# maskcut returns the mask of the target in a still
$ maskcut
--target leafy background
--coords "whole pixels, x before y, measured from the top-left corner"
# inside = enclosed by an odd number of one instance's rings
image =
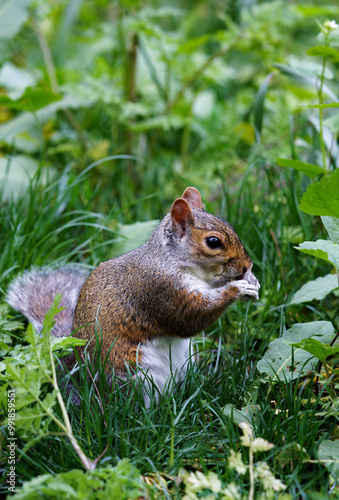
[[[281,477],[291,498],[311,496],[322,499],[337,493],[338,476],[318,461],[322,457],[338,458],[335,437],[337,423],[336,364],[332,359],[325,380],[313,387],[306,373],[313,369],[323,377],[317,356],[303,369],[309,351],[291,346],[312,336],[329,346],[338,330],[338,290],[330,256],[321,261],[294,249],[328,237],[321,219],[338,217],[333,201],[331,214],[299,209],[299,199],[322,179],[330,179],[325,191],[334,201],[339,190],[330,173],[339,166],[338,139],[339,111],[334,107],[320,109],[305,106],[338,101],[338,29],[323,32],[325,19],[339,19],[339,6],[323,1],[199,1],[9,0],[0,3],[0,151],[1,207],[0,228],[0,289],[3,300],[9,280],[32,265],[56,265],[72,261],[88,268],[140,244],[188,184],[201,190],[207,210],[232,222],[254,262],[254,270],[261,283],[259,303],[234,305],[218,323],[196,341],[200,360],[177,395],[146,412],[137,397],[126,402],[118,390],[105,401],[103,414],[93,391],[86,387],[80,408],[74,406],[63,391],[75,437],[92,461],[105,451],[102,466],[115,467],[119,459],[130,459],[114,472],[104,470],[96,488],[101,492],[127,477],[129,495],[140,496],[139,472],[144,475],[141,488],[151,487],[145,495],[181,497],[185,494],[225,496],[208,473],[216,473],[223,486],[235,481],[244,497],[248,494],[250,479],[227,464],[231,449],[242,451],[245,462],[253,449],[242,444],[234,412],[246,407],[256,435],[276,445],[272,450],[259,451],[277,477]],[[37,491],[54,498],[87,498],[92,486],[75,496],[84,475],[69,440],[50,416],[37,419],[38,407],[30,401],[25,410],[31,416],[18,442],[17,485],[27,482],[21,498],[36,498]],[[32,373],[25,360],[37,359],[32,334],[29,330],[25,342],[18,324],[23,318],[4,306],[1,310],[2,398],[8,387],[39,377],[38,398],[46,397],[51,390],[36,361]],[[270,351],[280,342],[278,351],[293,357],[291,366],[283,359],[285,379],[277,380]],[[210,487],[189,489],[196,479],[179,473],[183,469],[210,477]],[[302,284],[320,278],[323,294],[319,295],[319,282],[297,296]],[[6,477],[6,420],[3,429],[3,482]],[[259,480],[256,491],[277,496],[280,492],[265,490]],[[19,373],[8,373],[8,366],[18,366]],[[61,409],[55,405],[53,414],[62,419]],[[303,354],[295,371],[294,355]],[[324,257],[317,249],[305,252]],[[31,483],[41,473],[49,476]],[[260,405],[260,418],[253,415]],[[270,369],[262,369],[268,358]]]

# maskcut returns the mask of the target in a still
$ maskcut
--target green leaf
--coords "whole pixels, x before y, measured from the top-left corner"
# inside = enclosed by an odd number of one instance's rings
[[[338,271],[339,267],[339,245],[329,240],[318,240],[314,242],[306,241],[300,244],[296,249],[306,254],[311,255],[316,257],[327,261],[331,263],[335,266]]]
[[[318,361],[306,351],[300,348],[295,349],[287,343],[297,343],[304,339],[313,337],[324,343],[330,343],[334,336],[334,329],[332,323],[324,321],[318,321],[302,324],[296,324],[284,333],[282,337],[271,342],[268,349],[262,359],[258,362],[257,366],[259,373],[265,373],[274,381],[278,381],[285,382],[299,377],[299,375],[304,375],[315,368]]]
[[[339,15],[338,8],[334,4],[322,5],[315,5],[303,3],[301,4],[295,5],[295,10],[303,14],[303,16],[308,17],[325,16],[332,19],[337,12]]]
[[[52,336],[51,341],[53,352],[56,351],[63,349],[68,349],[72,347],[78,346],[85,345],[87,344],[88,340],[80,339],[70,336],[66,337],[53,337]]]
[[[248,405],[244,407],[239,410],[232,404],[227,404],[223,409],[223,413],[230,418],[234,417],[233,418],[234,423],[238,424],[242,422],[246,422],[252,424],[254,419],[259,415],[260,411],[260,407],[257,405]]]
[[[338,282],[338,278],[336,274],[328,274],[327,276],[318,278],[307,283],[300,288],[294,295],[291,300],[290,305],[297,304],[314,300],[321,300],[327,296],[331,291],[335,290],[339,286]]]
[[[306,54],[312,56],[320,56],[325,57],[329,59],[333,62],[338,62],[339,60],[339,51],[336,49],[332,47],[320,45],[319,46],[311,47],[311,48],[307,50]]]
[[[24,482],[21,488],[18,488],[14,498],[17,500],[34,500],[39,497],[51,500],[58,500],[62,498],[78,500],[104,500],[108,499],[121,500],[132,500],[154,497],[148,493],[153,491],[151,487],[147,486],[140,475],[139,471],[125,459],[118,462],[115,467],[110,466],[100,467],[92,471],[86,471],[74,469],[67,472],[63,472],[55,475],[47,474],[35,477],[29,481]]]
[[[299,207],[304,212],[313,215],[326,216],[339,217],[339,168],[334,173],[324,178],[319,182],[311,184],[308,187],[306,193],[302,196]]]
[[[339,479],[339,439],[333,441],[329,440],[324,440],[320,445],[318,451],[318,458],[323,461],[327,461],[324,465],[330,469],[332,473],[336,478],[337,482]]]
[[[39,109],[35,114],[28,112],[22,112],[20,115],[5,123],[0,125],[0,135],[1,139],[9,143],[15,139],[20,133],[29,131],[37,128],[38,124],[42,124],[55,115],[56,112],[62,109],[76,109],[82,107],[90,107],[93,103],[93,99],[88,98],[86,99],[81,96],[78,96],[69,94],[59,100]]]
[[[16,100],[4,95],[0,95],[0,106],[6,106],[12,109],[35,112],[39,109],[44,107],[53,102],[60,100],[63,97],[46,90],[40,89],[34,89],[28,88],[21,97]]]
[[[339,218],[335,217],[332,217],[325,216],[321,217],[323,223],[333,243],[339,244]]]
[[[119,235],[115,240],[115,244],[113,250],[113,257],[118,256],[136,248],[140,246],[147,241],[152,231],[156,228],[159,223],[159,220],[153,220],[145,222],[137,222],[133,224],[123,225],[119,224],[117,228],[117,232]]]
[[[305,449],[301,447],[299,443],[293,442],[283,447],[281,451],[277,457],[278,462],[282,467],[290,463],[296,462],[303,463],[310,461],[310,457]]]
[[[314,177],[320,174],[324,174],[325,173],[324,169],[316,165],[303,162],[302,161],[286,159],[281,158],[277,158],[276,161],[277,165],[283,167],[288,167],[302,172],[313,178]]]
[[[325,363],[327,358],[336,354],[339,353],[339,346],[331,346],[328,344],[324,344],[316,339],[310,338],[297,343],[290,343],[288,344],[296,348],[300,348],[308,352],[321,361]]]
[[[7,39],[11,38],[18,33],[21,28],[23,24],[28,18],[28,7],[32,2],[32,0],[7,0],[0,3],[0,39]]]

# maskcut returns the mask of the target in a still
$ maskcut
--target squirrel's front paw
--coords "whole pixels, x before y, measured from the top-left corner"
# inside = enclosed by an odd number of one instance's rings
[[[260,285],[256,277],[250,271],[244,275],[245,279],[239,280],[235,280],[229,283],[229,285],[238,289],[238,294],[239,294],[237,298],[244,301],[249,300],[259,300],[258,292]]]

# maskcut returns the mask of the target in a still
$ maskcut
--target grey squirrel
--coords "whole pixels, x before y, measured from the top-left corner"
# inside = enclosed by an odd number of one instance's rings
[[[113,367],[116,374],[123,379],[126,375],[126,363],[139,366],[151,378],[161,394],[172,375],[176,381],[182,378],[186,370],[190,339],[212,324],[234,300],[258,299],[259,283],[251,271],[252,262],[233,227],[227,222],[203,210],[200,192],[192,187],[188,187],[180,198],[175,200],[170,211],[142,246],[121,256],[102,263],[88,275],[72,265],[57,269],[33,269],[16,278],[10,285],[7,295],[7,302],[27,317],[40,332],[43,319],[57,293],[62,293],[63,297],[61,304],[67,308],[56,315],[56,322],[53,334],[57,336],[68,336],[74,331],[74,337],[93,340],[85,347],[90,356],[94,356],[96,324],[102,331],[101,359],[105,359],[107,355],[106,376],[111,377]],[[73,355],[67,362],[69,369],[76,362]]]

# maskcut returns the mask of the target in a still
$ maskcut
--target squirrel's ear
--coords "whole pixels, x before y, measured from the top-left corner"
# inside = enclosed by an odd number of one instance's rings
[[[180,238],[186,235],[189,225],[193,225],[194,219],[189,203],[183,198],[179,198],[174,201],[172,206],[170,214],[174,228]]]
[[[189,204],[192,209],[196,209],[203,210],[203,206],[202,204],[200,192],[195,188],[193,187],[188,187],[184,192],[182,198],[186,200]]]

